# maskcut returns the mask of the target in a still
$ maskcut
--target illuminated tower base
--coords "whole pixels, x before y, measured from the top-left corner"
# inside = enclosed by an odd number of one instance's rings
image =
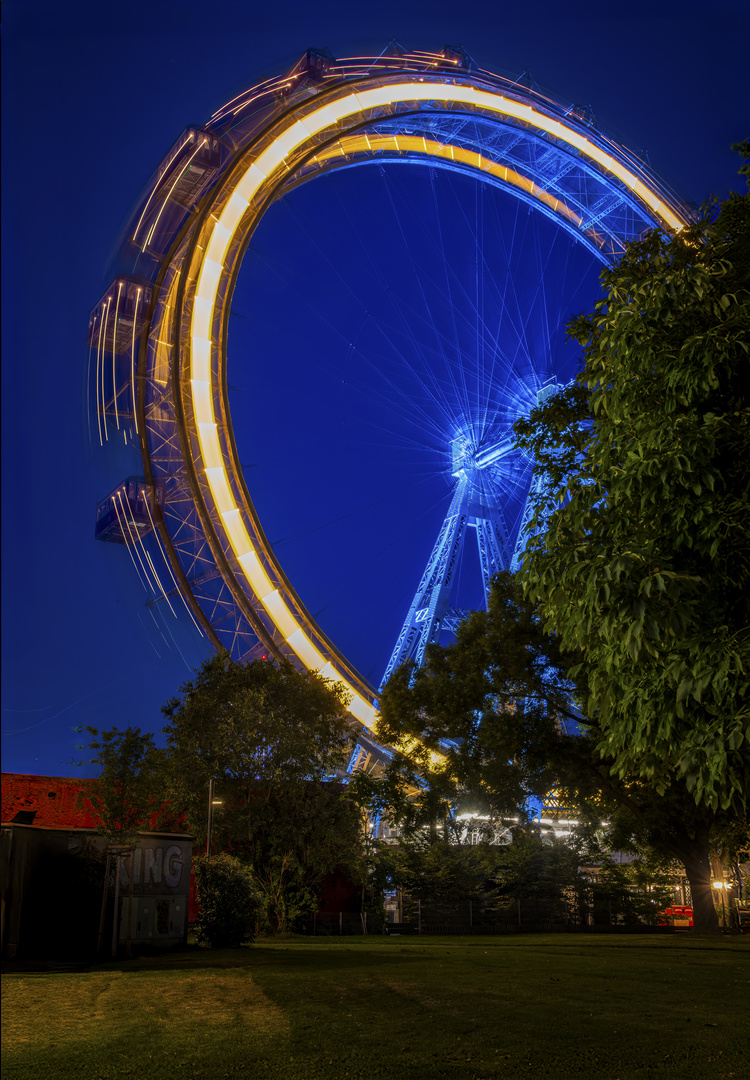
[[[469,612],[454,603],[462,549],[470,528],[475,531],[485,604],[488,600],[492,576],[504,569],[517,569],[526,542],[525,527],[531,515],[536,486],[529,487],[531,469],[528,460],[514,448],[515,437],[508,422],[503,430],[480,433],[472,426],[456,435],[451,444],[452,476],[456,481],[450,505],[385,671],[382,683],[387,682],[394,670],[410,658],[421,666],[428,643],[439,641],[442,632],[454,633]],[[521,513],[514,517],[509,512],[508,491],[520,483],[525,482],[527,494]],[[536,402],[541,403],[557,388],[554,376],[536,393]]]

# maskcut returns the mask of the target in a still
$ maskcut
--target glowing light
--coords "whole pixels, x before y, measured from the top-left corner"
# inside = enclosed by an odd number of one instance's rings
[[[146,202],[133,234],[133,240],[135,241],[142,222],[149,206],[158,188],[161,177],[159,177]],[[192,134],[179,146],[164,168],[162,175],[167,172],[172,163],[184,148],[191,140]]]
[[[223,457],[218,437],[218,425],[215,423],[203,423],[198,425],[199,431],[199,438],[202,448],[204,456],[204,468],[210,468],[220,467],[223,463]]]
[[[162,556],[172,578],[177,594],[181,597],[191,619],[201,635],[205,636],[178,584],[172,569],[171,563],[166,557],[156,525],[151,511],[148,497],[144,488],[145,503],[152,529],[158,546]]]
[[[251,550],[237,559],[256,596],[266,596],[274,590],[274,586],[267,574],[255,550]]]
[[[211,343],[209,339],[194,338],[193,343],[191,359],[191,374],[192,378],[200,382],[210,382],[211,376]]]
[[[227,511],[238,509],[228,483],[226,469],[222,467],[205,469],[205,474],[209,483],[214,501],[220,514],[224,515]],[[252,547],[247,537],[248,547]]]
[[[324,667],[326,662],[324,657],[314,645],[302,627],[297,627],[286,639],[289,645],[310,670],[320,670]]]
[[[421,741],[414,737],[409,736],[401,739],[396,747],[398,751],[406,756],[415,755],[421,755],[424,751],[424,745]],[[442,754],[434,750],[429,750],[427,756],[428,762],[433,771],[442,771],[446,768],[447,761],[446,757]]]
[[[235,554],[238,558],[246,554],[252,550],[248,534],[242,522],[241,513],[239,509],[235,507],[222,513],[223,522],[233,550]]]
[[[169,190],[164,197],[159,211],[143,244],[142,251],[144,251],[152,239],[162,214],[172,193],[182,177],[189,167],[195,157],[202,148],[209,141],[205,137],[198,145],[187,161],[183,168],[173,182]]]
[[[95,377],[96,407],[97,422],[100,446],[103,446],[102,427],[100,408],[99,377],[99,359],[101,336],[101,325],[100,323],[97,347]],[[94,318],[94,331],[95,329],[98,316],[97,314]]]
[[[222,213],[221,220],[214,228],[214,232],[218,226],[222,226],[229,234],[229,239],[233,235],[241,219],[248,208],[249,202],[235,191],[230,198]],[[214,254],[215,260],[223,262],[223,258],[219,259],[218,255]]]
[[[289,610],[279,590],[277,589],[263,597],[261,601],[276,625],[285,638],[292,635],[297,628],[297,622]]]
[[[296,119],[284,127],[236,179],[219,214],[208,223],[204,249],[199,251],[192,301],[190,333],[190,381],[195,429],[204,465],[204,475],[228,541],[255,597],[261,602],[292,651],[311,670],[336,671],[335,665],[320,652],[268,576],[230,488],[213,409],[213,395],[217,390],[211,365],[212,322],[227,251],[247,211],[280,169],[293,170],[296,152],[349,117],[362,118],[373,110],[414,106],[426,102],[440,102],[495,117],[503,122],[516,121],[554,137],[617,178],[669,228],[680,229],[684,223],[638,177],[592,140],[530,105],[470,86],[423,82],[402,82],[356,91],[343,89],[340,96]],[[363,134],[341,137],[337,147],[323,151],[315,160],[323,161],[334,155],[389,148],[401,153],[413,151],[467,165],[526,192],[580,227],[581,218],[567,205],[522,174],[469,150],[420,137]],[[368,727],[374,726],[375,707],[338,674],[353,697],[348,711]],[[431,761],[444,762],[442,755],[431,752]],[[148,236],[153,235],[158,216]]]
[[[205,258],[202,263],[197,291],[197,295],[210,297],[215,294],[216,290],[223,268],[222,263],[213,260],[209,258]]]
[[[125,505],[122,498],[122,494],[119,490],[113,498],[113,505],[118,518],[118,522],[123,536],[125,539],[127,530],[127,534],[130,538],[130,544],[126,543],[135,567],[138,572],[138,567],[135,561],[136,554],[143,570],[143,577],[139,571],[138,576],[147,592],[151,592],[151,586],[146,569],[142,561],[135,542],[135,538],[129,522],[125,513]],[[120,508],[118,511],[118,500],[120,504]]]
[[[210,339],[213,315],[213,297],[208,299],[199,295],[194,301],[193,314],[193,336],[204,339]]]
[[[213,410],[213,403],[211,395],[211,383],[207,381],[191,379],[193,405],[196,421],[199,428],[199,436],[202,429],[206,438],[212,437],[207,434],[209,428],[215,428],[215,420]],[[216,445],[218,447],[218,438],[215,439]],[[204,453],[204,459],[210,456]]]
[[[583,219],[561,200],[539,187],[529,178],[474,151],[418,136],[363,134],[340,139],[338,144],[316,155],[316,161],[323,163],[343,155],[394,150],[400,153],[419,153],[460,163],[494,177],[509,185],[525,191],[579,227]]]
[[[227,248],[232,236],[232,232],[230,228],[217,222],[213,231],[211,242],[207,250],[206,255],[207,260],[222,266],[223,264]]]
[[[106,404],[104,376],[104,352],[106,348],[106,329],[111,301],[111,297],[108,297],[107,302],[102,321],[100,337],[101,363],[101,393],[102,417],[104,429],[104,439],[108,441],[108,432],[106,414]],[[100,365],[97,362],[97,371]]]
[[[155,581],[157,582],[158,588],[169,607],[174,617],[177,617],[173,607],[162,584],[151,557],[144,544],[142,538],[139,537],[139,541],[147,560]]]
[[[141,293],[141,288],[137,289],[133,323],[131,349],[131,378],[132,400],[134,426],[136,435],[139,434],[137,415],[136,398],[135,363],[135,348],[136,326]]]

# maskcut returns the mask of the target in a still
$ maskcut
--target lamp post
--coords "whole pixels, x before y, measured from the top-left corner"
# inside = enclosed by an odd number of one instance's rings
[[[211,855],[214,806],[223,804],[223,800],[215,799],[215,779],[211,778],[209,782],[208,811],[207,838],[207,843],[206,852],[209,857]]]
[[[724,891],[729,887],[722,881],[713,881],[713,887],[718,891],[721,898],[722,918],[722,929],[726,929],[726,916],[724,896]]]

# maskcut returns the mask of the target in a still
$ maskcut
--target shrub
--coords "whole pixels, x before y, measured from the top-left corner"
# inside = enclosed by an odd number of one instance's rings
[[[233,856],[226,854],[212,856],[202,855],[193,860],[198,902],[200,909],[195,928],[198,941],[213,947],[238,947],[243,943],[252,942],[255,928],[262,902],[250,869]]]

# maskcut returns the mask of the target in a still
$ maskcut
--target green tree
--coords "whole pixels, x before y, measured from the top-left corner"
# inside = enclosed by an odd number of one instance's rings
[[[549,840],[543,839],[535,829],[523,827],[515,831],[512,843],[499,849],[497,863],[493,875],[495,903],[500,905],[510,899],[528,899],[552,901],[561,901],[565,892],[576,889],[579,884],[578,866],[581,861],[581,851],[579,845],[556,838]]]
[[[497,866],[499,848],[488,843],[462,844],[444,834],[433,838],[426,832],[415,831],[411,835],[402,836],[398,844],[381,845],[375,858],[377,876],[381,883],[381,888],[399,888],[414,900],[427,900],[447,903],[483,897],[487,891],[488,884]]]
[[[445,769],[432,772],[403,755],[396,755],[386,782],[391,789],[400,775],[410,778],[419,766],[429,791],[414,798],[411,815],[449,814],[453,808],[480,810],[495,818],[513,816],[523,821],[529,795],[542,799],[555,787],[563,800],[576,808],[593,836],[605,819],[617,827],[617,844],[632,838],[668,858],[677,859],[685,868],[691,887],[697,927],[717,930],[711,887],[710,846],[737,821],[738,812],[696,803],[684,777],[666,761],[659,770],[657,783],[612,772],[612,761],[601,754],[600,712],[589,712],[587,688],[578,654],[561,653],[558,639],[544,629],[532,603],[508,572],[494,578],[487,612],[475,612],[461,626],[452,646],[428,646],[425,663],[419,670],[409,665],[397,671],[381,693],[379,736],[393,745],[405,738],[420,738],[428,747],[448,746]],[[437,791],[440,808],[429,794]]]
[[[225,812],[233,821],[224,834],[227,844],[250,861],[263,901],[263,926],[268,933],[278,934],[296,931],[317,910],[326,877],[335,871],[343,872],[353,884],[361,879],[362,841],[362,815],[360,807],[347,797],[346,788],[334,782],[301,781],[275,784],[234,800],[229,789],[227,803],[238,806],[236,813]]]
[[[451,646],[428,646],[424,665],[419,669],[410,661],[395,672],[381,693],[378,736],[390,746],[409,745],[410,753],[396,754],[384,780],[384,799],[392,799],[397,816],[410,827],[431,826],[457,812],[476,812],[488,816],[488,829],[500,818],[524,818],[529,795],[542,799],[559,780],[558,755],[569,740],[560,719],[576,724],[578,713],[572,710],[571,694],[575,687],[565,674],[571,663],[560,655],[556,639],[542,629],[532,607],[508,573],[494,578],[487,611],[477,611],[462,623]],[[404,776],[416,794],[400,802],[394,789]],[[445,765],[430,767],[430,753],[441,751]]]
[[[583,347],[584,366],[574,385],[516,424],[520,446],[532,454],[547,486],[539,502],[520,577],[527,595],[542,613],[544,625],[579,662],[571,672],[583,687],[588,717],[596,719],[599,752],[618,778],[653,785],[660,794],[683,781],[700,807],[744,813],[750,776],[750,618],[750,195],[732,197],[713,215],[670,238],[654,232],[630,246],[617,266],[602,272],[604,294],[591,315],[576,317],[567,330]]]
[[[246,665],[235,664],[225,653],[207,659],[197,673],[164,708],[169,759],[169,795],[176,810],[183,813],[188,826],[201,844],[206,838],[208,784],[213,777],[221,808],[214,816],[213,848],[227,849],[250,864],[263,897],[265,928],[272,932],[287,932],[315,910],[324,877],[337,868],[354,869],[361,847],[361,812],[338,783],[322,783],[344,764],[352,735],[344,690],[312,672],[296,670],[289,662],[255,661]]]
[[[347,698],[341,687],[308,671],[298,671],[289,663],[257,660],[245,665],[234,663],[225,652],[206,658],[193,679],[180,686],[180,696],[173,698],[161,709],[168,721],[164,729],[168,747],[172,796],[200,843],[206,841],[206,796],[210,778],[231,785],[235,799],[232,809],[224,812],[226,830],[236,821],[241,830],[252,804],[241,805],[236,794],[269,790],[274,784],[288,784],[331,776],[344,761],[351,734],[346,708]]]
[[[652,859],[639,857],[628,863],[613,860],[610,853],[605,853],[596,866],[596,880],[589,883],[586,891],[590,900],[595,922],[604,916],[603,921],[617,921],[626,925],[655,924],[660,913],[674,901],[674,876],[671,866],[654,866]]]
[[[196,922],[196,934],[198,941],[215,948],[236,947],[253,941],[256,924],[261,912],[262,900],[250,869],[228,853],[213,856],[203,855],[195,858],[193,862],[199,910]]]
[[[122,730],[115,728],[101,731],[89,725],[86,729],[90,736],[89,750],[97,753],[89,760],[100,767],[100,775],[85,792],[85,796],[90,802],[99,832],[116,844],[127,844],[141,831],[151,829],[154,816],[159,816],[163,809],[162,804],[165,763],[164,753],[156,746],[152,735],[132,726]]]

